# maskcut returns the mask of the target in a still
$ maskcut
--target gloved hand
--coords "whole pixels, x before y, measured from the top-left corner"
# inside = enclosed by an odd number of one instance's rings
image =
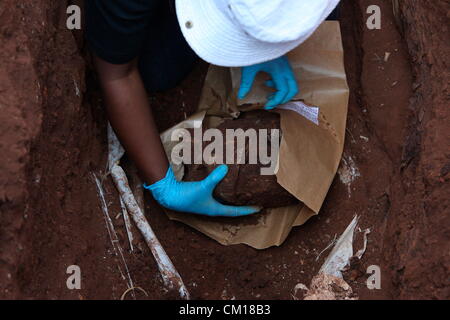
[[[268,81],[265,84],[277,90],[278,91],[268,97],[268,101],[265,107],[266,110],[270,110],[281,104],[289,102],[298,92],[298,85],[289,62],[286,56],[284,56],[277,59],[270,61],[242,68],[241,84],[238,95],[239,99],[243,99],[250,91],[257,73],[263,71],[269,74],[273,79]]]
[[[228,169],[227,165],[222,165],[217,168],[204,180],[196,182],[181,182],[177,181],[170,166],[165,178],[149,186],[144,184],[144,188],[151,191],[155,200],[164,207],[172,210],[210,216],[238,217],[253,214],[259,212],[261,207],[247,206],[240,207],[223,205],[213,198],[213,191],[217,184],[226,176]]]

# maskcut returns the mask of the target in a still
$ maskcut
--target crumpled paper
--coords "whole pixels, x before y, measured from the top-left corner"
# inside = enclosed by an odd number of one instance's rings
[[[254,216],[237,218],[212,218],[168,211],[169,218],[182,222],[194,228],[224,245],[245,244],[260,249],[281,245],[293,227],[302,225],[311,217],[318,214],[337,171],[343,153],[349,93],[344,66],[342,42],[339,23],[334,21],[325,21],[308,40],[290,52],[288,56],[299,84],[300,92],[293,100],[302,104],[299,108],[309,114],[317,113],[317,122],[295,110],[298,106],[276,108],[281,118],[282,139],[276,176],[278,183],[300,200],[301,204],[288,207],[266,210]],[[236,97],[240,79],[240,68],[233,69],[211,66],[207,75],[198,109],[198,113],[162,134],[162,139],[168,155],[175,144],[170,138],[173,130],[180,127],[187,128],[202,121],[207,128],[215,127],[225,119],[238,117],[240,112],[263,107],[267,96],[272,90],[264,85],[267,75],[259,74],[252,90],[246,99],[238,101]],[[175,171],[179,179],[183,174],[183,167],[177,167]]]

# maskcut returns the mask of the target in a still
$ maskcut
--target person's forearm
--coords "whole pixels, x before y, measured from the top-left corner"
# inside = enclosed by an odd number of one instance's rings
[[[214,199],[213,191],[216,186],[227,174],[228,169],[226,165],[219,166],[208,177],[201,181],[191,182],[183,182],[177,181],[173,172],[169,166],[151,111],[145,89],[136,66],[136,61],[121,65],[113,65],[94,56],[96,68],[104,94],[106,106],[110,122],[118,137],[130,157],[135,163],[145,182],[144,187],[150,191],[157,202],[168,209],[183,212],[205,215],[235,217],[257,213],[261,208],[253,206],[238,207],[225,205]]]
[[[111,65],[95,57],[97,70],[100,78],[100,82],[102,87],[109,120],[120,141],[124,147],[128,155],[136,165],[143,179],[147,184],[151,184],[162,179],[166,174],[169,166],[151,110],[149,105],[148,98],[135,62],[120,69],[120,65],[111,71]]]

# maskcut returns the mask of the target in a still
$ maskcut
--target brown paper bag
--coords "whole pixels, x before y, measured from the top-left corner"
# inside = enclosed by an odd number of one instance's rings
[[[243,243],[259,249],[282,244],[293,227],[304,224],[311,216],[318,214],[338,168],[343,151],[349,92],[347,84],[343,60],[343,51],[339,23],[327,21],[323,23],[308,40],[288,54],[291,63],[299,84],[300,92],[294,100],[303,100],[307,105],[319,107],[318,124],[291,110],[277,110],[281,117],[282,140],[280,148],[277,178],[278,183],[300,200],[302,204],[289,207],[266,210],[262,213],[254,216],[234,219],[228,218],[211,218],[175,212],[167,212],[170,218],[187,224],[224,245],[229,245]],[[270,90],[264,86],[265,76],[259,75],[249,96],[244,101],[237,101],[236,97],[240,79],[240,69],[231,69],[211,66],[206,78],[199,107],[200,115],[195,115],[189,120],[202,118],[206,112],[204,120],[207,127],[215,127],[225,118],[237,117],[241,111],[263,105]],[[166,138],[170,133],[171,129],[163,134]],[[169,144],[164,145],[170,149]]]

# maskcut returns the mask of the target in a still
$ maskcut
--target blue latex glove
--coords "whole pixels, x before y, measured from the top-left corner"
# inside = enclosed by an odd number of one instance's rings
[[[265,107],[266,110],[270,110],[281,104],[289,102],[299,91],[295,77],[290,64],[286,56],[284,56],[277,59],[270,61],[242,68],[241,85],[238,94],[238,99],[243,99],[251,90],[256,75],[261,71],[268,73],[273,78],[265,84],[277,90],[274,94],[268,97],[268,101]]]
[[[239,217],[256,213],[260,211],[261,207],[247,206],[240,207],[223,205],[213,198],[213,191],[218,183],[226,176],[229,168],[225,165],[221,165],[212,172],[206,179],[196,182],[181,182],[177,181],[170,166],[165,178],[149,186],[144,184],[144,188],[150,190],[155,200],[164,207],[176,211],[211,216]]]

